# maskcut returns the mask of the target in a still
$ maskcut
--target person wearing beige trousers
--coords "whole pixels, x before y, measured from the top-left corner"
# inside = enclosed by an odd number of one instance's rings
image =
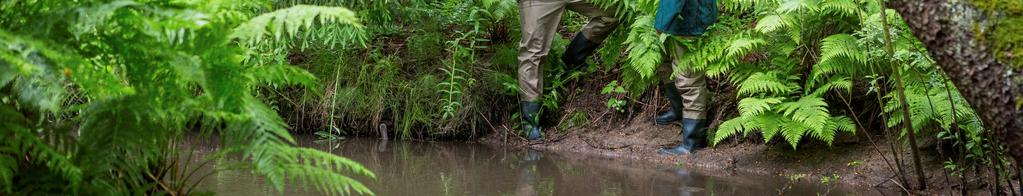
[[[576,34],[561,58],[570,70],[588,66],[586,60],[618,25],[618,19],[614,17],[613,12],[599,7],[586,0],[519,0],[520,18],[520,23],[522,35],[519,43],[518,66],[518,84],[520,93],[521,115],[527,140],[537,140],[542,137],[539,122],[539,114],[543,92],[542,60],[547,56],[565,10],[576,12],[589,18],[589,22]]]
[[[693,69],[691,65],[683,65],[679,60],[686,51],[682,43],[698,38],[706,33],[709,27],[716,22],[718,15],[717,0],[659,0],[654,26],[659,33],[665,33],[671,35],[665,45],[668,52],[662,68],[669,67],[673,69],[666,74],[662,73],[662,87],[665,96],[671,103],[671,110],[657,116],[655,120],[656,124],[670,124],[678,121],[681,125],[680,144],[658,150],[658,154],[665,155],[676,155],[689,154],[705,146],[707,125],[706,110],[712,94],[706,87],[706,78],[702,72]]]

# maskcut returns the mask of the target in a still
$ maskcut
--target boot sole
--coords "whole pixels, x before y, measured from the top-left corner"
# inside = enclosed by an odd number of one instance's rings
[[[665,122],[655,121],[655,124],[658,125],[679,125],[681,124],[675,121]]]

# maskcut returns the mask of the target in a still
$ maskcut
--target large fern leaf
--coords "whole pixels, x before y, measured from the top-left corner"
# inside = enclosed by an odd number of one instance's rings
[[[773,105],[781,103],[783,100],[782,98],[772,97],[767,98],[745,98],[739,101],[738,109],[742,117],[751,117],[760,115],[768,111],[772,110]]]
[[[847,34],[837,34],[826,37],[821,41],[821,62],[828,61],[839,57],[848,59],[855,63],[857,63],[856,66],[861,66],[867,63],[867,59],[864,48],[860,46],[857,38]]]
[[[842,16],[859,16],[862,14],[864,6],[860,5],[856,0],[826,0],[820,3],[821,12],[834,14]]]
[[[55,173],[60,175],[69,182],[68,186],[72,188],[77,188],[82,181],[83,176],[82,171],[78,166],[71,161],[68,155],[55,149],[46,143],[26,127],[29,122],[21,113],[6,105],[0,105],[0,116],[5,117],[0,119],[0,126],[5,128],[0,130],[0,136],[8,140],[0,144],[0,185],[4,185],[4,189],[9,191],[11,188],[12,178],[18,166],[18,160],[27,160],[34,164],[43,165]]]
[[[810,128],[815,131],[824,131],[826,125],[831,118],[827,108],[827,103],[822,98],[810,96],[805,96],[794,102],[789,102],[780,104],[779,107],[785,116],[791,117],[793,121],[801,123],[806,127]]]
[[[778,72],[758,72],[751,75],[740,83],[739,86],[737,96],[751,96],[757,94],[761,94],[768,93],[782,95],[793,92],[797,88],[796,85],[785,80],[780,77]]]
[[[310,28],[317,24],[330,24],[335,23],[350,26],[354,28],[362,28],[358,18],[355,13],[345,8],[339,7],[313,6],[307,5],[297,5],[295,6],[260,15],[240,25],[234,29],[230,37],[238,39],[240,43],[251,45],[257,45],[268,40],[277,41],[286,38],[292,38],[297,37],[302,30]]]
[[[740,57],[746,55],[764,45],[768,42],[765,40],[758,38],[753,38],[741,37],[734,40],[729,44],[731,45],[726,49],[728,56],[735,57]]]
[[[748,123],[747,118],[742,117],[738,117],[723,122],[719,125],[717,129],[714,133],[714,137],[711,144],[715,146],[720,142],[729,137],[734,136],[740,133],[745,133],[746,131],[743,125]]]
[[[643,15],[633,24],[626,41],[629,45],[627,50],[628,55],[626,67],[631,69],[638,73],[641,78],[651,78],[654,74],[661,63],[664,50],[664,41],[666,37],[658,35],[654,29],[652,23],[653,19],[653,15]]]
[[[777,30],[783,29],[793,25],[793,18],[788,15],[772,14],[774,15],[769,15],[765,16],[758,20],[755,29],[762,33],[771,33]]]

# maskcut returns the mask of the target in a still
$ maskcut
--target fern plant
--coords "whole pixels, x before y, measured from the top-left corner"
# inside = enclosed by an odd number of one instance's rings
[[[779,134],[795,149],[805,136],[831,144],[838,133],[855,133],[856,125],[846,116],[833,116],[829,105],[825,98],[829,93],[852,90],[852,78],[863,75],[868,68],[862,48],[850,34],[856,27],[856,22],[865,10],[866,2],[855,0],[823,1],[750,1],[721,1],[727,12],[739,15],[746,13],[756,15],[755,20],[737,18],[733,15],[723,17],[710,33],[712,37],[693,44],[697,51],[680,57],[682,61],[690,63],[693,67],[704,71],[711,77],[724,77],[737,86],[739,116],[721,123],[712,140],[713,145],[740,133],[747,135],[754,131],[759,131],[767,143]],[[752,24],[753,28],[744,28]]]
[[[16,138],[14,142],[0,143],[0,184],[6,193],[29,190],[44,194],[122,195],[127,194],[181,194],[185,192],[160,184],[175,183],[148,175],[152,166],[159,166],[179,157],[167,157],[164,152],[173,141],[183,139],[190,130],[199,129],[208,137],[219,137],[222,142],[221,153],[238,154],[245,167],[266,178],[269,185],[280,191],[288,181],[302,183],[328,194],[373,193],[349,175],[373,177],[373,173],[357,163],[336,155],[297,146],[280,116],[257,95],[258,89],[292,86],[311,87],[317,84],[317,79],[305,70],[282,63],[264,64],[250,59],[282,59],[282,56],[259,56],[260,47],[286,43],[320,42],[325,40],[305,39],[295,42],[293,38],[318,24],[338,23],[361,33],[359,23],[345,8],[300,6],[266,13],[257,12],[266,1],[177,2],[173,3],[122,1],[41,1],[4,3],[0,8],[5,17],[0,20],[0,82],[0,109],[3,138]],[[20,28],[30,20],[43,20],[33,28]]]

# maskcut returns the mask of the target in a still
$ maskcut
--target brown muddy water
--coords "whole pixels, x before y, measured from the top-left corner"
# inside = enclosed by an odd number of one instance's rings
[[[805,179],[794,182],[785,177],[754,175],[720,171],[700,171],[677,166],[648,164],[634,161],[626,161],[569,153],[544,152],[526,149],[510,149],[472,143],[450,142],[414,142],[386,141],[368,138],[352,138],[330,143],[317,143],[314,136],[296,137],[300,145],[332,152],[357,161],[376,174],[377,180],[358,178],[377,195],[584,195],[819,195],[872,195],[878,192],[840,186],[828,186],[820,183],[820,179]],[[271,191],[261,179],[244,170],[226,170],[214,174],[199,184],[198,190],[213,192],[219,195],[319,195],[311,188],[291,185],[283,192]],[[191,141],[193,152],[200,156],[216,150],[216,145],[203,142]],[[202,172],[211,171],[229,163],[215,162],[202,168]]]

